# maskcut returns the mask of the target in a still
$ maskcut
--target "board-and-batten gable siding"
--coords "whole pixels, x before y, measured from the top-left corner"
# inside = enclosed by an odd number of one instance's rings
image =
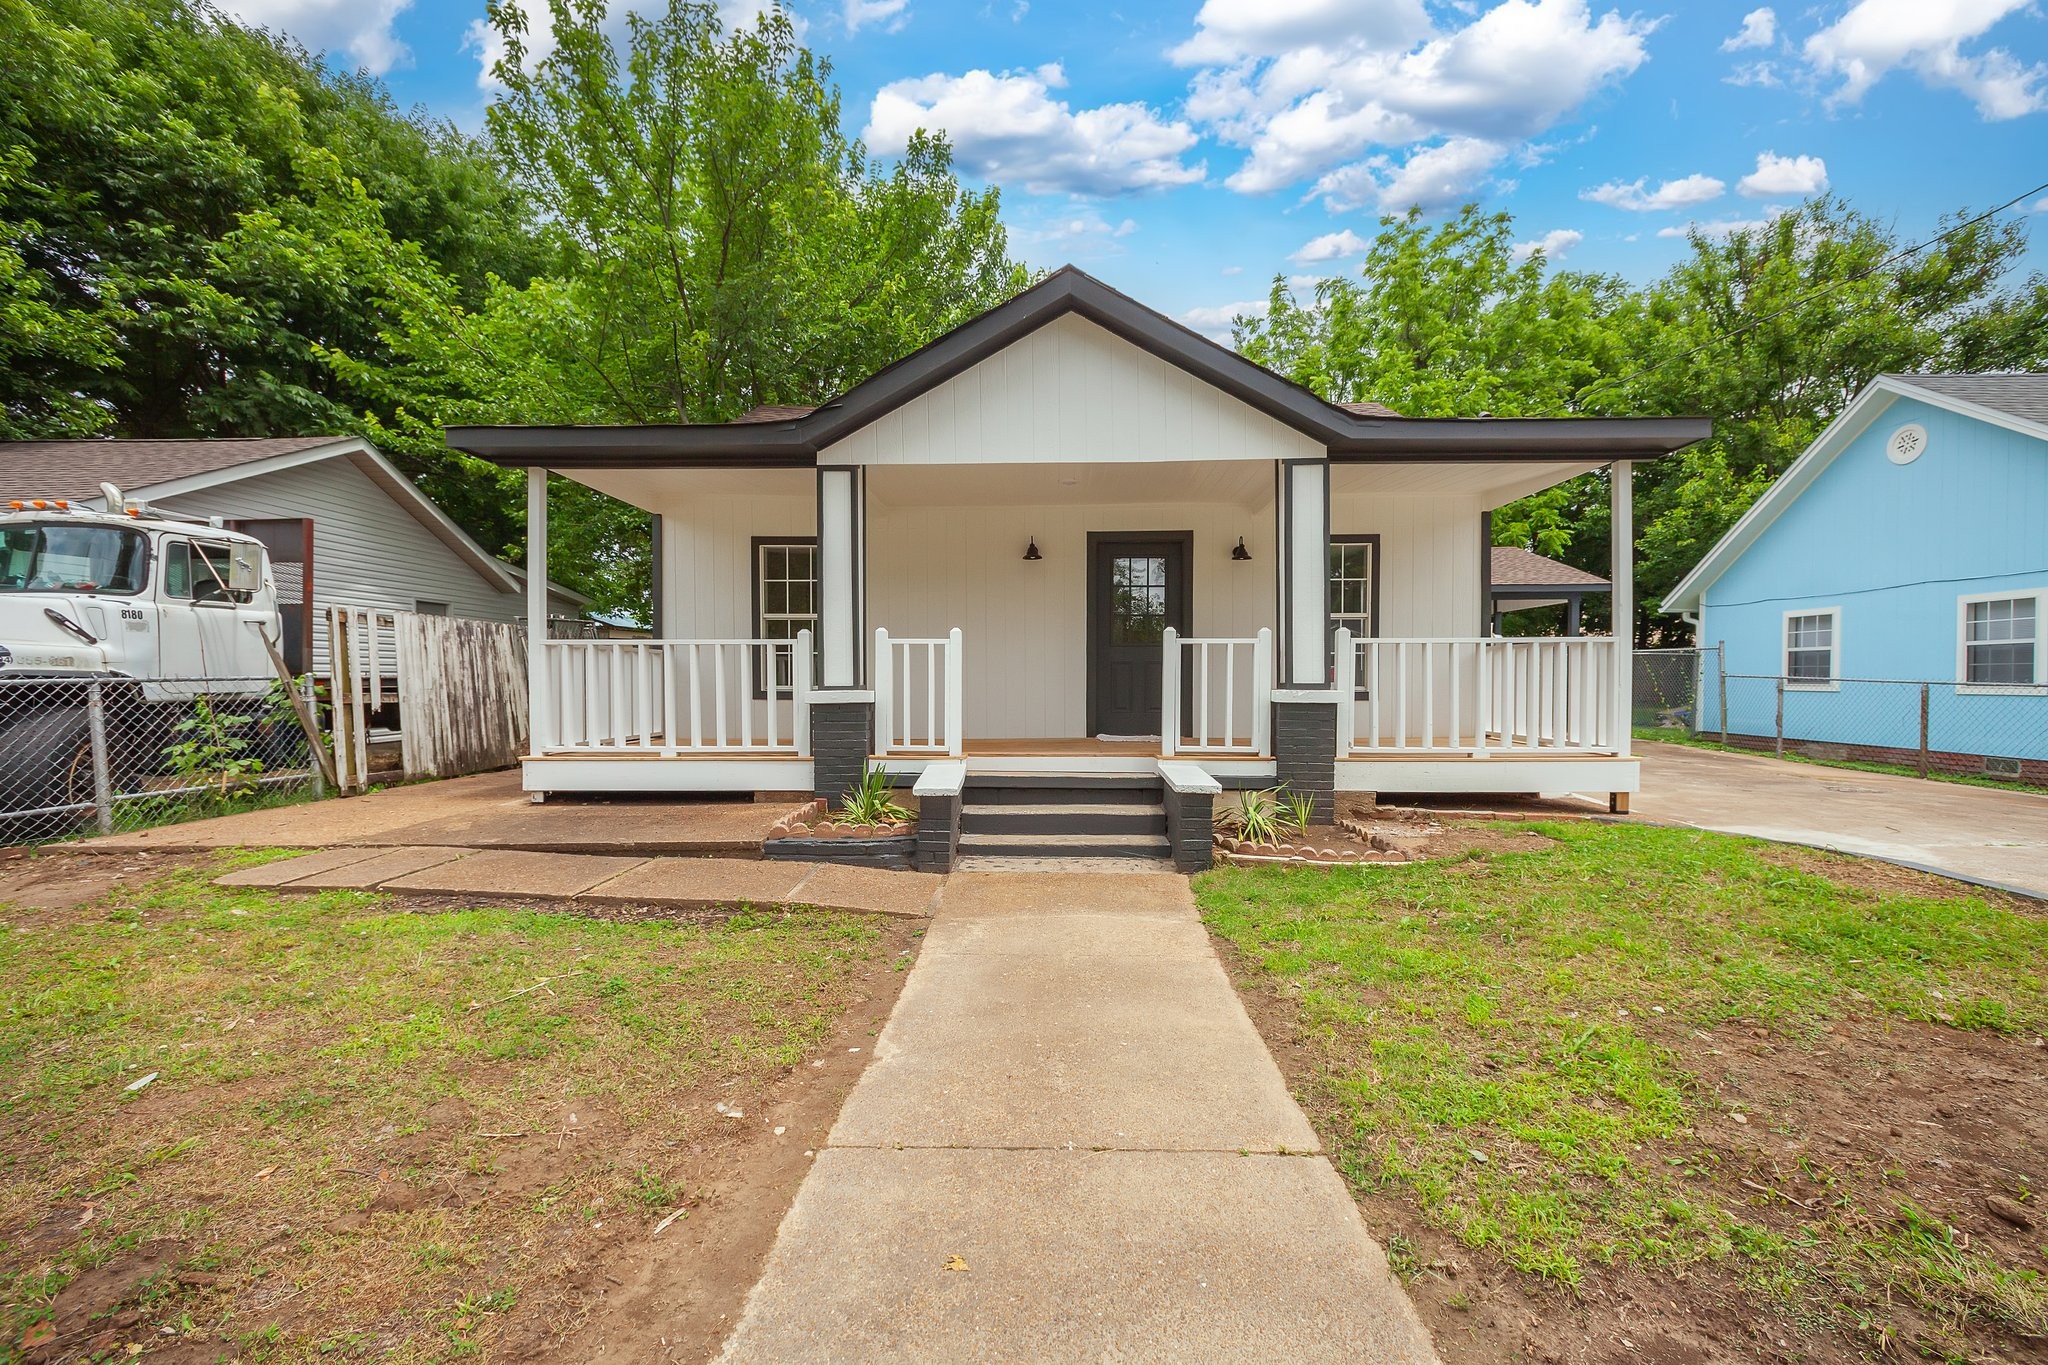
[[[1323,446],[1208,384],[1077,316],[1057,319],[821,451],[821,463],[879,465],[1321,459]]]
[[[336,457],[163,500],[161,506],[178,516],[201,521],[216,515],[227,519],[310,518],[314,521],[314,592],[317,608],[333,605],[411,611],[420,600],[448,603],[450,614],[499,621],[521,620],[525,603],[520,595],[501,592],[345,457]],[[324,612],[316,610],[313,671],[323,674],[328,666]]]

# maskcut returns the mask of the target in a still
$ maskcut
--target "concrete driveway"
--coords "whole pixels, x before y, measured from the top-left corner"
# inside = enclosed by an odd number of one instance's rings
[[[1886,860],[2048,898],[2048,795],[1933,781],[1641,741],[1643,788],[1632,805],[1636,818],[1822,847]]]

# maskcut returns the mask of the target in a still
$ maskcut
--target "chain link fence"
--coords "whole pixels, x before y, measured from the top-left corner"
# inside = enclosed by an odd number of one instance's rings
[[[118,832],[325,795],[327,787],[319,755],[292,702],[302,702],[308,718],[318,715],[311,684],[301,681],[295,698],[275,677],[183,679],[0,677],[0,845],[34,845],[84,835]]]
[[[2048,698],[2035,688],[1960,684],[1953,681],[1840,678],[1817,684],[1773,675],[1724,672],[1719,649],[1642,650],[1635,655],[1634,725],[1646,737],[1686,738],[1785,757],[1896,771],[1924,777],[1957,778],[2048,789]]]

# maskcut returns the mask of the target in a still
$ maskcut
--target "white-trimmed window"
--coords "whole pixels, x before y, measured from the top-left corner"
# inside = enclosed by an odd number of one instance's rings
[[[754,541],[755,605],[759,640],[794,640],[802,630],[812,631],[814,663],[819,646],[817,591],[817,546],[814,538],[761,538]],[[792,685],[791,652],[775,649],[775,684],[786,689]]]
[[[1958,683],[1964,687],[1996,690],[2040,687],[2043,683],[2041,637],[2042,603],[2048,592],[2037,591],[1967,596],[1959,599]]]
[[[1329,604],[1332,628],[1347,627],[1357,639],[1371,638],[1375,633],[1375,610],[1377,603],[1377,559],[1380,538],[1376,535],[1332,535],[1329,544]]]
[[[1831,690],[1839,687],[1839,608],[1785,612],[1783,676],[1788,687]]]

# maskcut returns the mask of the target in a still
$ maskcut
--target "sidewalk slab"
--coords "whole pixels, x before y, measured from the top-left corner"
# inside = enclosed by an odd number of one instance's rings
[[[434,894],[569,899],[639,865],[646,860],[628,857],[544,853],[510,850],[488,850],[386,881],[386,890]]]
[[[238,887],[275,888],[314,874],[327,872],[369,860],[385,851],[372,847],[330,849],[271,862],[225,874],[215,879],[217,885]]]
[[[727,1365],[779,1362],[1139,1361],[1318,1362],[1429,1365],[1437,1359],[1429,1337],[1334,1169],[1322,1158],[1135,1152],[879,1151],[826,1149],[803,1184],[738,1325],[719,1359]]]
[[[954,879],[861,1083],[849,1098],[830,1136],[832,1146],[963,1146],[1107,1148],[1188,1151],[1317,1152],[1321,1148],[1215,956],[1183,878],[1163,877],[1132,905],[1120,893],[1138,879],[1077,876],[1053,881],[1045,902],[1060,905],[1076,880],[1097,892],[1086,907],[1038,912],[1016,907],[1024,877]]]
[[[946,879],[940,875],[823,863],[791,893],[796,902],[820,909],[848,910],[920,918],[927,917]]]
[[[373,850],[373,856],[279,884],[280,889],[297,891],[349,889],[358,890],[375,890],[396,878],[454,861],[470,854],[472,850],[456,847],[415,847]]]
[[[789,903],[796,888],[819,868],[819,864],[722,858],[654,858],[625,869],[588,889],[588,899],[654,903],[690,909],[702,909],[743,904]]]

